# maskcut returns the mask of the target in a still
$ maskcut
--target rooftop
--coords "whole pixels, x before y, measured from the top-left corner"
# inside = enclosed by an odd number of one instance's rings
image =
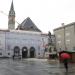
[[[32,21],[28,16],[19,26],[18,24],[17,30],[25,30],[30,31],[41,32],[40,28],[39,30],[38,28]]]
[[[75,22],[71,22],[73,23],[70,23],[66,25],[64,25],[60,27],[54,29],[54,31],[61,29],[65,27],[69,27],[70,26],[75,25]]]

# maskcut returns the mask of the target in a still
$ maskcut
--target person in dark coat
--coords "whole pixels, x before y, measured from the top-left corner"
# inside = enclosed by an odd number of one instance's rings
[[[67,72],[68,70],[68,59],[64,59],[63,64],[64,62],[64,66],[65,68]]]
[[[14,54],[12,57],[14,61]]]

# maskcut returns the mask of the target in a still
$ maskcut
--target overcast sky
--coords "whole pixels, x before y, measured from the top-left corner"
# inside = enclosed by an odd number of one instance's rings
[[[46,33],[49,31],[51,31],[53,34],[53,29],[54,29],[61,26],[61,23],[63,23],[67,24],[73,22],[75,22],[75,0],[13,0],[15,12],[16,14],[16,20],[20,23],[25,19],[28,17],[32,18],[31,19],[39,29]],[[7,29],[8,27],[8,16],[4,15],[7,14],[8,15],[10,8],[12,0],[0,0],[0,11],[2,11],[6,14],[1,13],[0,14],[0,29]],[[18,25],[16,22],[16,26]]]

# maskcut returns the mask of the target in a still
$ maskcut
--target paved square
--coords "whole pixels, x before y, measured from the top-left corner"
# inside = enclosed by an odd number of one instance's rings
[[[69,71],[70,72],[66,73],[64,68],[63,65],[64,64],[54,63],[50,63],[45,59],[40,60],[42,59],[27,59],[19,60],[5,59],[0,59],[0,75],[75,75],[75,64],[73,64],[69,65]]]

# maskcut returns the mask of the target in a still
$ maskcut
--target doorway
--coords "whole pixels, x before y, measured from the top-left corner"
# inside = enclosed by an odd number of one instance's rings
[[[30,58],[34,58],[35,56],[35,49],[36,48],[32,47],[30,49]]]
[[[22,58],[27,58],[28,52],[28,51],[27,47],[23,47],[22,50]]]
[[[15,56],[19,56],[20,54],[20,48],[17,46],[15,46],[14,49],[14,54],[13,55]]]

